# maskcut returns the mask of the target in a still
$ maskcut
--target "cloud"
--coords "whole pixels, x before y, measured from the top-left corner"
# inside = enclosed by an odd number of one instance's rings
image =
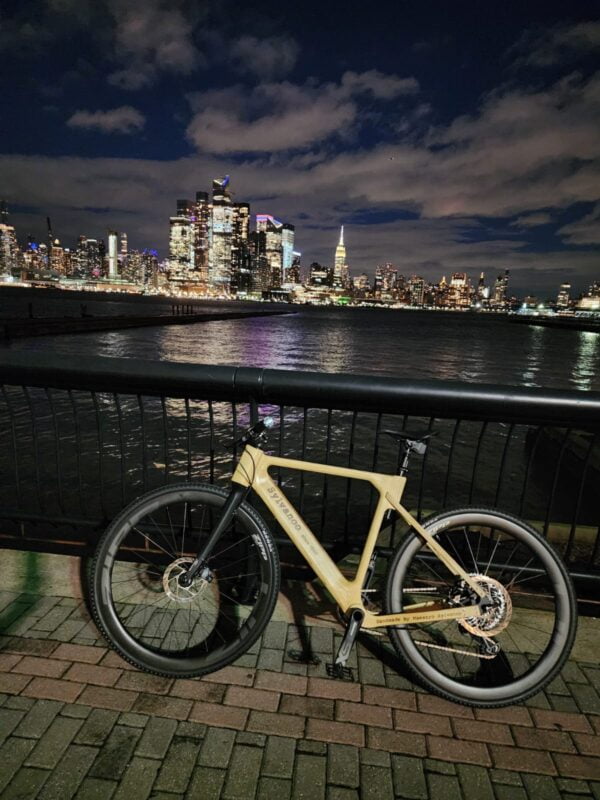
[[[566,225],[559,229],[558,233],[568,240],[570,244],[579,245],[587,245],[600,244],[600,203],[597,203],[593,210],[581,219],[575,222]]]
[[[538,212],[520,216],[511,223],[513,226],[523,228],[536,227],[548,224],[554,221],[552,215],[547,212]]]
[[[234,42],[229,51],[229,58],[235,69],[241,73],[249,73],[263,80],[282,77],[288,74],[295,66],[300,50],[298,45],[291,37],[281,36],[266,37],[261,39],[250,35],[245,35]]]
[[[137,110],[131,106],[121,106],[121,107],[105,111],[100,110],[93,112],[82,110],[77,111],[66,121],[69,127],[95,130],[105,133],[112,133],[131,134],[139,131],[145,126],[145,117]]]
[[[108,0],[108,7],[114,19],[114,58],[124,66],[109,75],[109,82],[124,89],[135,90],[152,84],[161,70],[178,74],[190,74],[199,64],[201,60],[193,39],[194,21],[185,14],[182,3],[175,0],[144,0],[144,2],[127,0]]]
[[[365,95],[384,101],[390,101],[402,95],[413,94],[419,89],[415,79],[383,74],[375,69],[364,73],[346,72],[339,83],[319,84],[312,79],[301,85],[288,82],[262,83],[250,90],[241,85],[191,95],[189,99],[196,112],[187,129],[187,135],[200,151],[216,153],[268,153],[299,149],[320,142],[335,133],[346,133],[356,124],[359,113],[358,99]]]
[[[514,48],[518,51],[523,51],[516,62],[516,66],[528,66],[547,67],[570,59],[576,56],[591,54],[600,50],[600,21],[589,21],[571,25],[558,25],[543,32],[526,32]]]

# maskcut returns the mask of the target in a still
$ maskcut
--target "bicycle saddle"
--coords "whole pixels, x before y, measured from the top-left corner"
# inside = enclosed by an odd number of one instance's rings
[[[411,431],[406,430],[397,432],[395,431],[384,430],[382,433],[389,436],[398,443],[405,442],[408,444],[417,443],[422,443],[426,441],[430,438],[437,435],[439,431],[419,431],[415,430]]]

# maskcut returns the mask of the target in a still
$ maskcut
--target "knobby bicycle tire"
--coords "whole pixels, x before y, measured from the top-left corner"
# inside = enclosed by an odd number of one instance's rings
[[[197,554],[202,538],[211,532],[229,493],[212,485],[182,484],[166,486],[150,492],[135,500],[115,518],[98,543],[91,566],[90,604],[94,620],[109,644],[128,662],[147,672],[172,677],[193,677],[215,671],[229,664],[249,649],[263,631],[273,612],[280,585],[279,557],[270,531],[258,513],[244,501],[237,510],[233,521],[208,558],[210,580],[197,579],[187,591],[177,584],[177,575]]]
[[[573,646],[577,623],[576,600],[571,579],[563,563],[549,543],[525,522],[495,509],[463,508],[440,514],[422,523],[466,570],[477,578],[498,601],[486,621],[476,617],[461,622],[455,621],[418,626],[390,627],[389,633],[398,655],[412,677],[430,691],[455,702],[482,707],[498,707],[523,701],[539,691],[559,673]],[[431,553],[413,529],[399,544],[390,562],[385,587],[386,613],[398,613],[408,604],[435,596],[437,600],[457,595],[456,580]],[[488,635],[502,645],[500,654],[483,659],[481,628],[489,627]]]

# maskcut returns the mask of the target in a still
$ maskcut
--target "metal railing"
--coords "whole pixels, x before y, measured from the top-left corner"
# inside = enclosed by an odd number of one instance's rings
[[[437,431],[424,458],[413,457],[405,503],[422,517],[433,511],[464,505],[495,506],[528,519],[556,543],[573,572],[579,576],[600,577],[600,507],[596,498],[600,475],[600,393],[535,390],[498,386],[222,366],[214,366],[89,357],[82,363],[70,363],[55,355],[0,352],[0,546],[78,553],[86,552],[110,519],[133,498],[152,487],[175,481],[227,481],[237,454],[221,444],[232,440],[259,413],[271,413],[278,421],[269,444],[279,455],[385,472],[397,471],[400,455],[398,445],[384,435],[385,429],[424,428]],[[366,484],[283,470],[277,477],[289,497],[327,546],[342,553],[361,543],[375,498]]]

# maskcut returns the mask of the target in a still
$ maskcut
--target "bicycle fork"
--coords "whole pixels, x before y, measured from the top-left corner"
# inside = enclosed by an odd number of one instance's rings
[[[234,483],[224,505],[221,516],[204,546],[200,551],[188,569],[179,576],[178,581],[181,586],[185,588],[190,587],[194,579],[203,571],[207,573],[200,576],[210,581],[207,561],[216,544],[227,528],[237,510],[248,494],[251,488]]]

